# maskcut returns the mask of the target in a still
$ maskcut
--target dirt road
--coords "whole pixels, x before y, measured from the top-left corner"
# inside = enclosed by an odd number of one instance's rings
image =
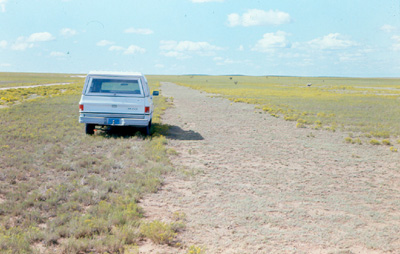
[[[145,197],[142,203],[149,219],[172,221],[174,212],[178,211],[186,214],[186,230],[178,235],[184,246],[204,246],[208,253],[400,253],[400,155],[390,151],[388,146],[356,145],[345,144],[344,139],[349,134],[298,128],[292,123],[256,112],[253,105],[235,103],[187,88],[164,82],[161,92],[166,96],[174,98],[174,107],[167,110],[162,122],[173,126],[169,135],[169,147],[175,149],[179,154],[171,158],[178,172],[167,178],[163,187],[159,192]],[[186,253],[181,249],[147,243],[140,247],[141,253]]]

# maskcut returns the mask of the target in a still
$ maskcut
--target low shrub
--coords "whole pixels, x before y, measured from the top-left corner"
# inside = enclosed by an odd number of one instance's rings
[[[165,244],[172,245],[174,242],[176,235],[177,235],[175,231],[173,230],[172,225],[167,223],[156,220],[153,220],[155,221],[145,223],[141,225],[140,230],[143,236],[150,239],[155,243],[160,244]]]
[[[187,254],[205,254],[206,252],[204,248],[197,246],[193,245],[189,247]]]
[[[380,143],[379,141],[375,139],[371,139],[369,143],[373,145],[381,145],[381,141]]]

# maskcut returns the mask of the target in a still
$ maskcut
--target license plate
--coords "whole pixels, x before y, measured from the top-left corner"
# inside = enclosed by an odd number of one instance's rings
[[[120,123],[120,119],[116,118],[108,118],[107,120],[107,124],[110,125],[119,125]]]

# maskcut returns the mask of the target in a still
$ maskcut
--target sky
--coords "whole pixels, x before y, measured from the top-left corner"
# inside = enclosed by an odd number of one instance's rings
[[[376,77],[400,77],[400,0],[211,0],[0,0],[0,72],[86,73],[92,70],[125,71],[137,71],[147,74],[165,74],[170,75],[193,74],[226,75],[236,74],[249,75]]]

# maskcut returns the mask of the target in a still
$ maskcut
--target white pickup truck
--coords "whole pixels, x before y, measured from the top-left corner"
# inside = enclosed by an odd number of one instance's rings
[[[140,73],[122,72],[91,72],[87,75],[79,106],[80,115],[79,122],[86,124],[86,134],[93,135],[96,126],[133,126],[142,128],[144,134],[149,135],[151,125],[154,106],[153,105],[153,96],[159,95],[159,91],[155,91],[151,95],[147,80],[144,75]]]

